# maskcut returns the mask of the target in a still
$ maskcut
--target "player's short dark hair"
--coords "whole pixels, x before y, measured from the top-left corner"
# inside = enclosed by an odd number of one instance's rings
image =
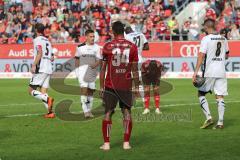
[[[89,29],[85,31],[85,36],[86,36],[91,33],[94,33],[94,30],[90,29]]]
[[[119,35],[124,34],[124,25],[121,21],[117,21],[113,23],[112,25],[112,29],[114,33],[114,34]]]
[[[129,26],[127,27],[125,27],[125,33],[127,34],[133,32],[133,29]]]
[[[41,23],[37,23],[35,27],[37,32],[43,34],[44,34],[45,26]]]
[[[204,21],[204,25],[205,25],[209,28],[215,28],[215,25],[216,21],[212,19],[207,19]]]

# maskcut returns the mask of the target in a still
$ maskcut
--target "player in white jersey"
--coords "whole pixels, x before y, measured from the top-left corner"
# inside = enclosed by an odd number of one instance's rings
[[[83,111],[86,118],[93,117],[93,115],[91,112],[92,107],[93,103],[93,93],[95,89],[95,83],[97,75],[97,68],[100,64],[102,58],[101,55],[101,51],[100,46],[94,43],[95,35],[93,30],[87,30],[85,33],[86,38],[86,42],[78,46],[76,51],[75,58],[76,75],[78,79],[80,85],[81,91],[81,95],[80,97]]]
[[[142,83],[141,67],[143,62],[142,51],[145,50],[149,50],[149,45],[147,40],[144,34],[140,32],[134,32],[132,28],[130,27],[126,27],[125,30],[125,38],[129,41],[135,44],[138,48],[138,55],[139,59],[138,63],[139,75],[140,80]],[[144,91],[146,91],[150,90],[150,87],[145,85],[143,89],[143,85],[140,85],[139,88],[140,94],[142,98],[142,99],[144,103],[147,97],[145,97]],[[150,110],[146,108],[145,107],[144,114],[149,113]],[[159,110],[158,112],[160,112]]]
[[[134,32],[131,27],[126,27],[125,30],[125,34],[126,32],[125,38],[129,41],[133,43],[138,47],[138,51],[139,63],[142,63],[143,59],[142,58],[142,51],[145,50],[149,50],[149,45],[147,40],[144,34],[140,32]]]
[[[193,82],[196,82],[196,77],[200,68],[203,62],[204,65],[203,74],[202,76],[206,79],[204,84],[198,89],[198,94],[199,100],[202,110],[206,117],[206,120],[201,128],[203,129],[208,127],[213,124],[212,116],[211,115],[206,97],[204,96],[209,92],[214,92],[216,99],[218,107],[218,114],[219,116],[217,124],[213,129],[222,129],[223,127],[224,110],[225,110],[224,96],[228,95],[227,88],[227,83],[225,66],[225,62],[228,58],[229,52],[228,43],[225,37],[221,36],[220,34],[216,34],[215,27],[215,21],[210,19],[206,19],[204,23],[204,30],[209,34],[203,38],[201,42],[200,49],[196,66],[195,72],[193,76]]]
[[[44,36],[44,30],[45,28],[43,24],[36,24],[37,37],[35,38],[33,42],[34,48],[34,61],[32,65],[31,71],[33,75],[30,81],[29,88],[29,94],[33,96],[35,98],[41,100],[44,104],[48,111],[48,112],[45,116],[45,118],[54,118],[55,116],[52,110],[53,104],[54,99],[52,97],[48,96],[47,91],[48,90],[50,77],[53,71],[52,64],[53,60],[54,60],[52,52],[52,48],[51,44],[48,39]],[[40,91],[37,90],[37,88],[40,88]]]

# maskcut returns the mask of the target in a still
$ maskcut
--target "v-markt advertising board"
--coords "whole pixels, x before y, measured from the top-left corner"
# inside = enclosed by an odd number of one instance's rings
[[[159,59],[163,65],[167,70],[167,71],[165,75],[166,78],[190,78],[192,73],[195,69],[197,58],[159,58]],[[27,78],[31,76],[32,75],[28,73],[26,73],[30,71],[33,60],[29,59],[0,59],[0,78],[8,78],[15,77],[11,74],[17,73],[17,75],[21,77],[21,72],[23,76],[22,77]],[[226,65],[226,70],[228,73],[228,77],[231,78],[240,78],[240,58],[238,57],[234,57],[227,60]],[[74,59],[56,59],[54,63],[53,64],[53,69],[57,72],[72,72],[74,69]]]

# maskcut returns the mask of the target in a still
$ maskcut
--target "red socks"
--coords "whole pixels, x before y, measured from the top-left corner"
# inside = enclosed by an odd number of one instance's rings
[[[154,98],[156,108],[159,108],[160,99],[160,95],[155,95]]]
[[[150,100],[150,96],[145,96],[144,99],[145,108],[149,108]]]
[[[123,120],[124,132],[124,142],[129,142],[131,134],[132,128],[132,120]]]
[[[106,142],[110,142],[110,136],[112,121],[110,120],[111,121],[103,120],[102,123],[102,132],[105,144]]]
[[[160,95],[156,95],[155,97],[154,95],[154,99],[156,108],[159,108],[160,104]],[[145,108],[149,108],[150,102],[150,98],[151,97],[148,96],[144,97],[144,100]]]
[[[112,121],[103,120],[102,123],[102,132],[104,140],[105,143],[109,143],[110,141],[110,136]],[[132,128],[132,120],[123,120],[124,132],[124,142],[129,142],[131,134]]]

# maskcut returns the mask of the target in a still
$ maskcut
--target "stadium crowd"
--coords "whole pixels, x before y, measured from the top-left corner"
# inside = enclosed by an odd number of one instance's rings
[[[117,20],[126,21],[133,29],[144,33],[148,39],[156,41],[159,40],[198,40],[204,35],[198,23],[191,17],[183,23],[183,26],[179,26],[176,18],[172,14],[187,0],[34,0],[0,0],[0,44],[31,43],[34,36],[34,27],[36,23],[43,23],[46,28],[45,34],[53,43],[74,42],[83,42],[84,33],[87,29],[92,28],[96,30],[96,34],[100,42],[108,41],[111,37],[111,23]],[[207,0],[209,6],[206,11],[206,18],[218,19],[218,25],[217,30],[222,32],[229,39],[236,40],[240,39],[239,27],[240,23],[240,5],[239,1],[232,0],[228,1],[224,0]]]

